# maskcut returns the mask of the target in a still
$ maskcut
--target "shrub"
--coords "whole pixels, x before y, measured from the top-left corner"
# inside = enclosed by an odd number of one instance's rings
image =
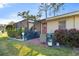
[[[15,28],[15,26],[11,25],[7,25],[6,28],[7,32],[9,30],[14,30]]]
[[[22,28],[17,29],[12,25],[8,25],[6,26],[6,30],[7,32],[9,37],[17,38],[21,38],[21,33],[23,32]]]
[[[14,30],[8,30],[10,31],[6,31],[8,32],[8,36],[11,37],[16,37],[16,31]]]
[[[16,30],[14,26],[12,25],[7,25],[6,28],[7,33],[9,37],[15,37],[16,35]]]
[[[73,29],[69,29],[71,30],[57,30],[54,32],[55,38],[56,36],[56,41],[57,41],[61,44],[67,45],[73,47],[79,47],[79,30]]]
[[[55,36],[57,40],[55,40],[61,44],[64,44],[64,41],[67,39],[66,36],[67,38],[66,33],[67,35],[67,30],[56,30],[54,33]]]
[[[21,38],[22,32],[23,32],[22,28],[20,28],[16,30],[16,38]]]
[[[8,37],[0,37],[0,40],[8,40]]]
[[[69,44],[72,46],[79,47],[79,30],[74,29],[70,29],[69,32],[69,39],[71,40],[68,40],[72,43]]]

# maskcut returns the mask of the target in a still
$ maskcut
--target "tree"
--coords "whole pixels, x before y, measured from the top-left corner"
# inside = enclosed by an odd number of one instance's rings
[[[36,23],[37,23],[41,16],[42,15],[37,14],[39,15],[31,15],[31,17],[29,17],[33,20],[34,28],[35,28]]]
[[[47,18],[48,14],[47,13],[49,9],[49,4],[47,3],[41,3],[41,5],[39,7],[39,12],[38,12],[41,17],[42,12],[46,13],[45,14],[45,18]]]
[[[42,16],[43,11],[45,14],[45,18],[49,17],[48,16],[48,11],[52,11],[51,10],[53,11],[55,17],[56,14],[64,4],[65,3],[41,3],[39,7],[39,11],[38,14]],[[52,12],[51,12],[51,13],[52,13]]]
[[[28,14],[31,12],[27,11],[22,11],[24,12],[18,12],[18,16],[22,16],[21,17],[25,19],[23,20],[27,20],[27,29],[29,29],[29,20],[32,20],[32,15]]]
[[[63,3],[50,3],[50,10],[53,10],[54,16],[56,16],[56,13],[59,11],[60,7],[61,7],[65,4]]]
[[[29,20],[33,21],[34,25],[37,19],[37,16],[30,14],[30,12],[28,11],[22,11],[24,12],[20,12],[19,11],[18,16],[20,16],[26,20],[27,20],[27,29],[29,29]]]

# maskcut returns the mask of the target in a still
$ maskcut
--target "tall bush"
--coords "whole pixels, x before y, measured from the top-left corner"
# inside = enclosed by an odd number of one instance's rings
[[[73,29],[69,29],[71,30],[57,30],[54,32],[55,38],[56,36],[56,41],[57,41],[61,44],[67,45],[73,47],[79,47],[79,30]]]
[[[6,30],[7,32],[9,37],[17,38],[21,38],[21,33],[23,32],[22,28],[20,28],[16,29],[13,25],[8,25],[6,26]]]
[[[8,25],[6,26],[6,30],[7,32],[9,37],[15,37],[16,35],[16,30],[14,26],[12,25]]]
[[[16,33],[16,38],[21,38],[23,30],[24,29],[20,28],[16,30],[17,34]]]

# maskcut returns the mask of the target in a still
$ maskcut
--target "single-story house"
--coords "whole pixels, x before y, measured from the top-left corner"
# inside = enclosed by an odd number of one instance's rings
[[[27,28],[27,20],[23,20],[21,21],[20,21],[14,24],[15,27],[18,28],[25,28],[23,29]],[[33,23],[31,22],[29,22],[29,27],[30,29],[33,25]]]
[[[34,27],[41,33],[54,33],[55,30],[60,29],[70,29],[74,28],[79,29],[79,11],[74,11],[76,12],[72,12],[60,15],[52,17],[49,17],[46,19],[39,20],[35,25]],[[21,28],[19,27],[26,28],[27,26],[27,21],[25,20],[21,20],[23,21],[20,21],[14,24],[16,27],[17,28]],[[33,25],[33,23],[29,22],[29,27],[30,29]]]
[[[45,20],[44,19],[39,21],[41,23],[39,25],[35,25],[37,29],[38,28],[39,29],[41,33],[54,33],[55,30],[60,29],[70,29],[74,28],[79,29],[79,11],[74,11],[76,12],[67,13],[65,14],[52,17],[50,17]],[[37,24],[38,24],[38,23],[37,22]]]

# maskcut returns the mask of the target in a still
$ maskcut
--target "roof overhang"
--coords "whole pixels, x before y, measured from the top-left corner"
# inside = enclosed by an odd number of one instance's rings
[[[51,20],[55,20],[61,18],[68,17],[72,16],[79,15],[79,11],[74,11],[76,12],[72,12],[60,15],[52,17],[50,17],[46,19],[47,21]]]

